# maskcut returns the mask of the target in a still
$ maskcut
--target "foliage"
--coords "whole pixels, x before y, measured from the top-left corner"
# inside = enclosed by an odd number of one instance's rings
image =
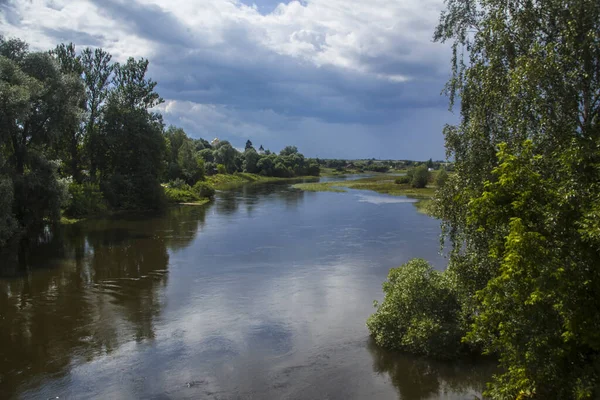
[[[145,77],[148,66],[147,60],[135,60],[130,58],[125,65],[115,64],[115,88],[110,92],[104,112],[104,121],[101,129],[107,145],[106,152],[106,163],[101,166],[103,185],[107,199],[113,208],[124,209],[160,209],[164,203],[163,191],[160,185],[159,179],[162,172],[162,161],[166,150],[162,132],[162,122],[159,116],[148,110],[163,101],[154,90],[156,83]]]
[[[394,180],[395,184],[410,184],[412,181],[411,177],[408,176],[408,175],[404,175],[399,177]]]
[[[205,182],[201,182],[199,181],[193,186],[193,190],[198,197],[203,198],[210,198],[214,197],[215,193],[215,189],[209,184]]]
[[[437,174],[435,181],[436,186],[441,187],[443,187],[445,184],[448,178],[448,174],[445,169],[441,169]]]
[[[487,394],[494,398],[598,398],[600,394],[600,297],[600,228],[599,223],[600,159],[598,151],[600,144],[600,40],[600,2],[587,0],[507,1],[449,0],[436,32],[436,40],[453,42],[452,77],[446,88],[452,104],[456,96],[460,96],[461,122],[457,125],[444,128],[448,157],[455,159],[455,172],[440,190],[436,213],[442,216],[444,232],[452,243],[449,267],[457,277],[457,290],[462,304],[461,319],[471,329],[466,339],[488,352],[498,354],[503,372],[496,377]]]
[[[179,188],[165,187],[164,190],[168,203],[180,203],[195,202],[200,200],[200,196],[198,196],[192,188],[188,185]]]
[[[60,217],[60,207],[64,199],[64,189],[58,179],[57,171],[59,163],[53,161],[55,154],[66,154],[53,148],[53,144],[63,142],[62,138],[77,130],[83,88],[74,75],[63,73],[58,62],[48,53],[29,53],[27,44],[17,39],[5,40],[0,37],[0,103],[2,107],[0,114],[0,152],[3,156],[2,175],[2,183],[6,190],[1,201],[6,204],[11,203],[12,214],[6,211],[1,228],[3,237],[20,230],[14,226],[16,220],[21,227],[28,229],[41,226],[46,220],[58,221]],[[7,188],[12,182],[12,189]]]
[[[250,148],[245,151],[244,156],[244,162],[243,166],[244,172],[252,173],[256,173],[258,170],[258,162],[260,159],[260,155],[252,148]]]
[[[378,345],[393,349],[442,358],[452,358],[462,350],[461,338],[464,334],[457,323],[460,307],[457,296],[452,287],[452,280],[444,274],[433,270],[425,260],[414,259],[398,268],[391,269],[383,286],[385,297],[381,304],[375,303],[376,311],[366,322],[371,334]]]
[[[18,224],[12,210],[14,198],[14,194],[13,192],[14,188],[12,180],[7,176],[0,175],[0,246],[4,245],[8,239],[12,237],[18,231]]]
[[[217,164],[217,173],[220,174],[225,174],[227,173],[227,169],[225,165],[221,164]]]
[[[429,180],[430,175],[427,166],[422,165],[415,168],[412,174],[411,185],[415,188],[425,188]]]
[[[103,195],[98,184],[90,183],[79,184],[74,182],[69,185],[68,189],[69,197],[64,208],[67,216],[77,218],[101,214],[107,211],[107,206]]]

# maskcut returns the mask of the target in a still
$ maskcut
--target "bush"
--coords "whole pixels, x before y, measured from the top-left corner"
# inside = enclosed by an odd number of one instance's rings
[[[81,184],[75,183],[71,183],[68,188],[68,198],[65,209],[65,214],[71,217],[78,218],[105,213],[107,211],[107,207],[105,199],[99,185],[91,183],[85,183]]]
[[[421,165],[415,169],[412,175],[412,180],[411,185],[415,188],[425,188],[428,182],[430,173],[429,175],[428,169],[425,165]]]
[[[165,187],[165,194],[169,203],[177,203],[194,202],[200,200],[200,198],[189,186],[186,188],[175,188]]]
[[[367,321],[368,328],[376,343],[382,347],[445,359],[455,357],[462,350],[461,339],[464,335],[458,321],[460,305],[455,292],[447,275],[434,270],[424,259],[414,259],[400,267],[390,270],[387,280],[383,283],[384,299],[381,304],[375,303],[377,310]]]
[[[448,178],[448,176],[447,172],[443,169],[441,169],[437,175],[435,182],[438,187],[443,187],[445,184]]]
[[[209,184],[208,183],[199,181],[194,185],[193,190],[194,193],[201,198],[210,198],[214,197],[215,193],[215,189]]]
[[[227,173],[227,169],[225,165],[221,164],[218,164],[217,167],[217,173],[220,174],[225,174]]]
[[[178,178],[176,179],[168,182],[167,186],[170,188],[175,189],[179,189],[190,190],[190,186],[182,179]]]
[[[411,177],[410,177],[406,175],[396,178],[394,182],[397,184],[410,184],[412,179],[411,178]]]

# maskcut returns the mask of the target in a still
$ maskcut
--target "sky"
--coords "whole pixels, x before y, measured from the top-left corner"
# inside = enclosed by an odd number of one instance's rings
[[[443,0],[303,0],[299,1],[247,0],[0,0],[0,35],[25,39],[33,50],[47,50],[62,42],[73,42],[79,51],[86,47],[101,47],[113,54],[113,60],[123,62],[129,57],[150,59],[149,77],[158,82],[157,91],[166,101],[158,107],[166,123],[182,127],[190,136],[231,141],[235,147],[243,147],[247,140],[277,152],[286,145],[296,145],[306,156],[326,158],[445,159],[443,125],[457,122],[458,116],[448,111],[448,98],[440,94],[450,74],[450,47],[431,40],[443,5]]]

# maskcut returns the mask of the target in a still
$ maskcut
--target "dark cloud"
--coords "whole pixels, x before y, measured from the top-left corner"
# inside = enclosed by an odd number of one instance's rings
[[[101,47],[105,41],[105,38],[101,35],[93,35],[83,32],[67,28],[56,29],[50,28],[42,28],[45,34],[55,39],[57,43],[76,43],[80,47]]]
[[[359,37],[354,47],[346,46],[329,55],[332,62],[319,62],[317,57],[332,49],[326,25],[300,26],[276,35],[282,46],[268,46],[264,39],[268,28],[260,25],[260,19],[228,18],[218,21],[216,31],[202,31],[201,27],[190,26],[166,9],[134,0],[87,0],[96,6],[102,16],[118,23],[118,34],[125,39],[131,36],[148,40],[152,45],[148,52],[151,78],[159,82],[158,91],[170,103],[163,111],[166,122],[183,126],[191,135],[209,138],[216,136],[232,140],[235,145],[242,147],[248,137],[277,150],[287,144],[296,144],[309,155],[329,157],[442,158],[444,153],[441,130],[445,122],[456,118],[446,112],[447,99],[439,95],[448,76],[441,60],[448,57],[446,46],[433,53],[422,36],[433,30],[417,18],[409,22],[413,34],[405,34],[397,39],[390,34],[386,37]],[[98,30],[82,31],[69,27],[39,24],[35,27],[44,37],[56,42],[73,42],[78,46],[106,47],[122,54],[128,47],[118,45],[114,32]],[[14,1],[0,0],[0,11],[8,24],[19,27],[23,16],[18,13]],[[245,5],[255,4],[264,16],[272,11],[280,1],[273,0],[242,0]],[[308,56],[290,55],[283,45],[297,45],[302,49],[307,48]],[[53,0],[47,5],[59,14],[63,3],[57,0]],[[336,56],[350,64],[343,68]],[[407,81],[399,82],[405,76]]]
[[[174,45],[185,46],[191,46],[193,41],[191,30],[185,28],[181,21],[165,10],[155,5],[144,5],[134,0],[125,2],[118,0],[88,0],[96,5],[101,12],[113,19],[122,23],[125,30],[152,41]]]

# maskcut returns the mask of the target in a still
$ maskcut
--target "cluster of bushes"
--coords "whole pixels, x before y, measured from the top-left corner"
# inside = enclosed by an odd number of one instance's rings
[[[243,154],[237,150],[227,141],[218,141],[211,148],[207,148],[199,152],[199,156],[205,161],[207,175],[241,172],[253,173],[271,177],[319,176],[320,168],[317,160],[305,158],[295,146],[286,146],[278,155],[263,149],[261,145],[258,151],[253,147],[252,142],[248,140]]]
[[[64,210],[67,215],[71,217],[79,218],[92,215],[97,215],[107,212],[108,206],[103,194],[98,184],[90,183],[81,183],[71,182],[68,187],[68,196]]]
[[[448,179],[448,174],[444,168],[432,174],[428,170],[426,166],[422,165],[408,171],[406,175],[401,176],[395,179],[395,184],[404,185],[410,184],[413,188],[425,188],[428,183],[434,182],[437,187],[443,187]]]
[[[192,186],[191,186],[181,179],[169,182],[165,187],[165,193],[169,202],[174,203],[180,203],[195,202],[204,199],[214,197],[215,189],[209,184],[205,182],[199,181]]]
[[[319,159],[318,161],[321,166],[333,169],[340,172],[348,171],[357,172],[387,172],[391,169],[395,169],[398,170],[415,168],[422,165],[433,169],[450,168],[451,166],[441,161],[434,161],[431,159],[427,161],[423,162],[408,160],[377,160],[373,159],[365,160],[353,160],[331,159]]]
[[[449,274],[436,271],[423,259],[414,259],[400,267],[391,269],[383,286],[385,297],[381,304],[375,302],[376,311],[367,321],[368,329],[377,344],[387,348],[445,359],[450,359],[469,349],[459,344],[466,331],[458,322],[461,308],[453,282]]]

